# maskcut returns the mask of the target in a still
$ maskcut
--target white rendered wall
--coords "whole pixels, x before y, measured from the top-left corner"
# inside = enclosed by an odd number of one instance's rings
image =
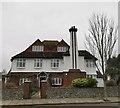
[[[70,56],[64,56],[63,59],[59,59],[59,67],[57,68],[51,68],[51,59],[43,59],[43,61],[42,68],[37,68],[39,69],[34,68],[34,59],[26,59],[26,63],[25,68],[17,68],[17,60],[15,59],[13,60],[12,65],[12,70],[10,71],[15,72],[39,72],[43,71],[48,72],[58,72],[69,71],[67,70],[71,69],[71,61]],[[95,68],[91,67],[86,67],[86,64],[83,56],[79,56],[78,59],[78,69],[82,70],[80,71],[88,72],[85,74],[96,74],[96,68],[94,67]]]
[[[69,71],[67,70],[71,69],[71,61],[70,56],[64,56],[63,60],[64,64],[64,68],[62,69],[65,71]]]
[[[64,65],[63,62],[63,60],[61,59],[59,59],[59,68],[51,68],[51,59],[47,59],[43,60],[42,68],[36,68],[38,69],[34,68],[34,59],[26,59],[26,61],[25,68],[17,68],[17,60],[15,60],[17,59],[13,60],[12,65],[12,70],[10,71],[15,72],[39,72],[43,71],[48,72],[54,72],[61,71],[62,73]]]
[[[104,87],[104,83],[102,78],[96,78],[96,79],[98,82],[97,87]]]
[[[80,70],[85,72],[85,65],[84,60],[84,56],[79,56],[78,59],[78,69],[80,69]]]
[[[86,61],[84,61],[85,66],[85,70],[87,73],[88,74],[92,74],[97,75],[96,71],[96,67],[87,67],[86,65]]]

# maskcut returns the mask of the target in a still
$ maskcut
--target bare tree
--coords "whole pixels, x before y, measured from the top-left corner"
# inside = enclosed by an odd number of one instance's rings
[[[104,98],[107,99],[106,86],[106,73],[107,63],[108,59],[110,59],[112,55],[115,45],[117,41],[118,30],[117,27],[115,27],[113,20],[108,19],[106,15],[102,14],[93,14],[93,15],[89,21],[89,25],[88,34],[86,36],[86,40],[85,44],[87,48],[94,56],[98,58],[98,62],[95,62],[95,64],[97,68],[97,70],[103,74],[104,88]]]
[[[7,72],[4,68],[2,71],[2,75],[5,75]]]

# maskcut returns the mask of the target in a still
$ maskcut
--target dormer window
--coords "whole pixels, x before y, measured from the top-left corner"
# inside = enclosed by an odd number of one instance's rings
[[[68,49],[68,47],[57,47],[57,51],[60,52],[66,52]]]
[[[44,48],[43,46],[39,46],[35,45],[37,46],[32,46],[32,51],[38,52],[42,52]]]

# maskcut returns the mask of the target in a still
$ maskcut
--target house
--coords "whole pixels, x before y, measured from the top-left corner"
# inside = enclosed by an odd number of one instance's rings
[[[96,68],[94,62],[98,59],[95,57],[87,51],[85,50],[78,50],[77,45],[77,41],[76,34],[77,30],[74,26],[69,29],[70,33],[70,46],[62,39],[61,41],[55,40],[46,40],[42,41],[38,39],[26,49],[20,53],[16,55],[11,58],[11,68],[9,74],[8,72],[9,79],[10,81],[15,83],[17,85],[22,85],[24,82],[29,81],[30,81],[32,86],[41,88],[41,81],[44,80],[48,80],[48,81],[51,86],[58,87],[67,87],[71,85],[71,81],[76,78],[83,78],[87,77],[94,78],[98,79],[97,78]]]

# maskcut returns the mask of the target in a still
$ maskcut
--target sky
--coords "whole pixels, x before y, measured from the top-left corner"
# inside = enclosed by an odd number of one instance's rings
[[[85,35],[88,31],[89,23],[88,21],[91,17],[93,13],[102,13],[106,14],[109,18],[114,20],[117,25],[118,21],[118,3],[116,2],[3,2],[2,5],[2,48],[2,60],[2,65],[0,65],[0,70],[6,69],[7,71],[10,69],[11,65],[11,60],[10,62],[11,57],[23,51],[28,47],[35,41],[38,39],[42,40],[40,41],[47,40],[57,40],[59,41],[63,39],[69,44],[70,43],[70,39],[69,28],[72,26],[76,26],[76,28],[78,28],[77,36],[78,42],[78,49],[85,49],[84,43],[85,41]]]

